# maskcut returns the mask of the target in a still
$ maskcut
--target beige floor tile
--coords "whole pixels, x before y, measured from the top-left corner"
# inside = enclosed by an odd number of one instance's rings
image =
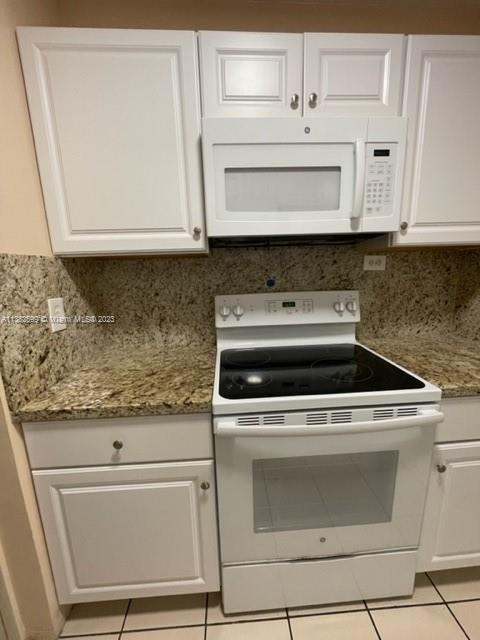
[[[320,639],[329,640],[377,640],[376,632],[367,612],[354,612],[352,613],[340,613],[336,614],[305,617],[292,618],[290,622],[294,640],[316,640]]]
[[[129,630],[151,629],[156,628],[195,625],[203,625],[205,621],[205,614],[206,598],[205,593],[179,596],[168,596],[153,598],[145,598],[133,600],[129,611],[124,629]]]
[[[225,623],[248,620],[256,620],[276,618],[286,617],[286,609],[270,611],[253,612],[237,614],[224,614],[221,605],[221,598],[219,593],[210,593],[208,600],[207,624],[221,623]]]
[[[465,640],[464,634],[444,604],[437,606],[430,606],[375,610],[371,612],[379,633],[382,640]]]
[[[208,626],[206,640],[290,640],[289,628],[287,620],[281,620],[250,622]]]
[[[480,598],[480,567],[472,567],[472,568],[448,570],[429,572],[431,578],[442,595],[447,601],[462,600],[476,598]]]
[[[66,622],[61,635],[93,635],[105,633],[115,633],[121,630],[128,604],[127,600],[112,601],[89,603],[74,605]]]
[[[473,602],[463,602],[450,604],[450,607],[467,634],[471,640],[480,640],[480,601]]]
[[[412,596],[371,600],[367,601],[367,606],[371,609],[380,608],[395,607],[413,605],[421,605],[442,602],[442,599],[425,574],[417,574],[415,582],[415,590]]]
[[[204,640],[204,626],[197,626],[199,627],[177,628],[172,628],[160,630],[141,631],[131,632],[121,635],[124,640]]]
[[[90,635],[82,635],[80,639],[78,640],[118,640],[118,639],[120,635],[118,632],[114,634]]]
[[[316,615],[354,611],[364,610],[365,606],[363,602],[348,602],[334,605],[323,605],[304,607],[296,607],[288,609],[289,616],[292,617],[310,615]]]

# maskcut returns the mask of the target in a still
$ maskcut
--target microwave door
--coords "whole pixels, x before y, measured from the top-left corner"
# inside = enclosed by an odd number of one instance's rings
[[[219,145],[214,149],[215,159],[215,195],[214,202],[207,200],[207,221],[210,236],[280,235],[334,233],[347,233],[352,231],[352,205],[354,197],[355,157],[353,143],[328,144],[316,142],[309,144],[243,145]]]

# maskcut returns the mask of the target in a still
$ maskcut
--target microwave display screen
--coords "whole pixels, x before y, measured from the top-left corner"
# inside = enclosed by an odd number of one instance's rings
[[[278,212],[307,211],[311,212],[324,211],[338,211],[340,203],[341,166],[306,166],[294,167],[253,167],[225,168],[225,203],[227,211],[236,212],[267,212],[271,214]]]
[[[386,157],[390,156],[390,150],[388,149],[374,149],[374,156],[377,157]]]
[[[282,303],[282,307],[285,308],[292,308],[296,306],[296,302],[294,301],[283,301]]]

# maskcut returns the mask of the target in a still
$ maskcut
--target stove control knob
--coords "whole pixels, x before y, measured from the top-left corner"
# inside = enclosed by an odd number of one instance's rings
[[[347,301],[346,306],[347,310],[352,313],[355,313],[357,310],[357,305],[356,301]]]
[[[245,309],[240,304],[236,304],[233,308],[232,310],[235,317],[238,319],[244,314]]]
[[[343,313],[345,310],[345,305],[344,303],[340,301],[336,301],[333,305],[334,310],[338,313]]]
[[[225,305],[220,306],[219,311],[220,316],[224,319],[225,319],[230,315],[231,311],[231,310],[230,306],[223,304]]]

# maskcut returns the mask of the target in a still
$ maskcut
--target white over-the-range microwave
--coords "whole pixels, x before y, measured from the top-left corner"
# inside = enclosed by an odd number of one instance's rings
[[[347,118],[338,117],[313,119],[247,118],[204,119],[202,139],[208,236],[213,238],[318,235],[331,234],[376,233],[398,230],[399,225],[406,133],[406,118],[394,117]]]

